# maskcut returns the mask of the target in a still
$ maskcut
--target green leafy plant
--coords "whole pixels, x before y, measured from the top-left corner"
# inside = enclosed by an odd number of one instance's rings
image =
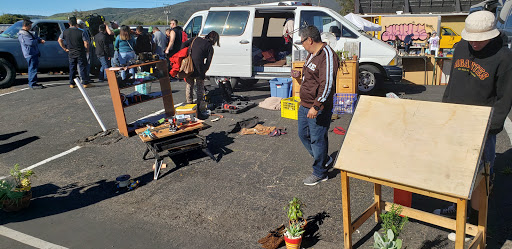
[[[373,248],[380,249],[401,249],[402,245],[402,240],[400,239],[396,239],[395,241],[395,237],[393,231],[390,229],[388,229],[385,235],[381,236],[379,232],[375,232],[374,235],[374,244]]]
[[[291,223],[296,223],[301,219],[303,219],[303,214],[302,207],[305,206],[299,198],[294,197],[289,203],[288,205],[284,207],[284,210],[287,210],[287,215]]]
[[[404,216],[400,216],[401,213],[403,209],[403,207],[399,205],[395,207],[395,204],[393,204],[388,212],[380,214],[380,216],[382,220],[382,228],[385,232],[386,231],[391,229],[394,235],[394,236],[398,237],[405,225],[408,221],[408,217]]]
[[[305,231],[305,226],[306,222],[303,217],[303,213],[302,208],[305,206],[300,199],[294,197],[284,208],[287,214],[289,221],[289,225],[286,230],[285,235],[289,238],[299,238]]]
[[[15,164],[15,166],[10,170],[10,174],[13,178],[16,185],[15,187],[21,191],[30,191],[31,187],[31,177],[34,176],[34,172],[31,170],[22,171],[19,167],[19,164]]]

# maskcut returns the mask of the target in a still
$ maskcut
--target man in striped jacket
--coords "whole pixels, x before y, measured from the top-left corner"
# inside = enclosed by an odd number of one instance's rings
[[[300,35],[302,45],[309,53],[302,71],[303,76],[300,91],[300,97],[301,101],[298,113],[298,135],[307,150],[314,159],[313,166],[313,173],[302,181],[307,185],[315,185],[320,182],[328,180],[327,171],[333,160],[328,154],[328,131],[330,124],[332,114],[333,102],[333,95],[335,91],[335,83],[339,60],[337,55],[331,47],[321,41],[319,30],[314,26],[310,26],[301,30]]]

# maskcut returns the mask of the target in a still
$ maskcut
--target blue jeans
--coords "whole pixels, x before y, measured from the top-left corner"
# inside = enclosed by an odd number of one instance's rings
[[[328,158],[328,132],[332,115],[332,111],[328,111],[320,110],[316,118],[312,119],[308,118],[307,115],[309,109],[300,105],[298,112],[298,135],[305,148],[314,159],[313,168],[313,175],[321,178],[325,177],[327,170],[324,166],[327,162]]]
[[[119,58],[118,56],[119,63],[123,66],[127,65],[129,61],[135,57],[135,53],[133,51],[131,52],[119,52]],[[122,70],[121,72],[121,76],[122,80],[125,80],[126,78],[126,74],[125,70]],[[130,68],[129,71],[132,75],[133,77],[135,73],[135,69],[134,68]]]
[[[29,87],[32,87],[35,83],[36,85],[38,80],[37,73],[39,61],[39,57],[38,55],[34,55],[34,56],[25,57],[26,61],[27,59],[28,67],[28,83]]]
[[[70,70],[69,77],[69,81],[71,85],[75,85],[74,79],[77,75],[78,74],[77,69],[77,65],[80,72],[80,75],[84,75],[85,76],[81,79],[84,83],[89,81],[89,75],[84,72],[86,72],[86,68],[87,60],[85,55],[84,55],[74,58],[69,58],[69,72]]]
[[[98,57],[99,60],[101,64],[100,72],[98,78],[100,81],[104,81],[106,78],[106,69],[109,68],[109,62],[105,56],[101,56],[103,57]]]
[[[489,134],[488,133],[486,142],[485,142],[481,163],[488,162],[490,163],[490,172],[492,175],[493,171],[493,168],[495,160],[495,154],[496,138],[496,134]]]

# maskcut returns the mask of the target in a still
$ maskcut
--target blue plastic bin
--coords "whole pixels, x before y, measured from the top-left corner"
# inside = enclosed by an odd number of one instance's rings
[[[291,97],[291,91],[292,87],[291,86],[292,82],[292,78],[275,78],[269,81],[270,85],[271,93],[271,97],[274,97],[287,98]]]

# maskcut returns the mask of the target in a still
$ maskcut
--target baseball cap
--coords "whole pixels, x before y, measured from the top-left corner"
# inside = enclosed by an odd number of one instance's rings
[[[467,41],[482,41],[489,40],[498,36],[500,33],[496,27],[495,17],[493,13],[488,11],[478,11],[471,14],[466,18],[465,23],[465,28],[462,30],[461,35],[462,38]]]
[[[85,23],[83,20],[79,19],[77,19],[77,24],[80,25],[84,25]]]

